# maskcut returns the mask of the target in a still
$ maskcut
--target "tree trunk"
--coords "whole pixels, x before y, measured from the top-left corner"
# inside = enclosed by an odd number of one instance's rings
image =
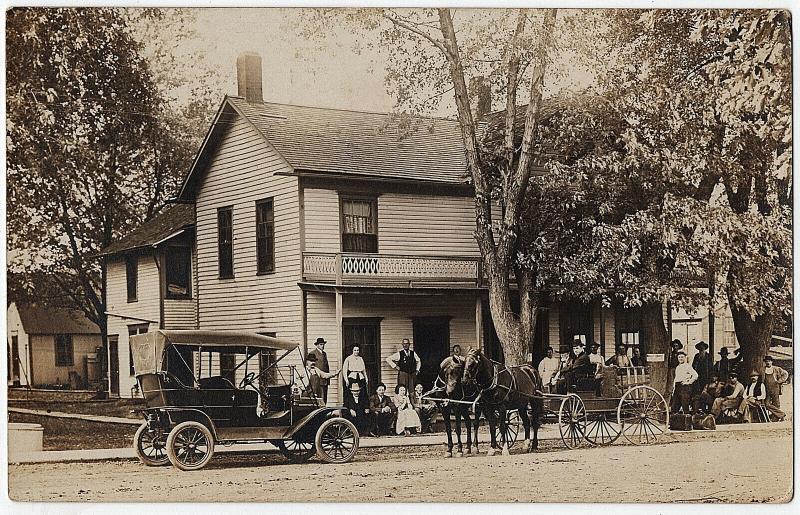
[[[763,359],[768,353],[775,320],[774,315],[769,314],[759,315],[752,319],[746,310],[739,308],[729,295],[729,301],[733,319],[735,332],[740,345],[741,353],[741,361],[739,367],[740,380],[754,370],[759,372],[763,372]]]
[[[667,329],[664,322],[663,311],[663,306],[661,302],[646,303],[641,307],[643,330],[643,334],[646,344],[646,348],[643,352],[664,355],[664,360],[649,363],[651,378],[651,385],[663,393],[668,392],[671,386],[667,384],[667,361],[669,345],[669,338]]]

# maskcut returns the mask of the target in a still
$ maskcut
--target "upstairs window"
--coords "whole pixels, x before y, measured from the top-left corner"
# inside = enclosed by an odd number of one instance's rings
[[[274,226],[274,203],[272,198],[260,201],[256,203],[257,271],[258,275],[275,271]]]
[[[62,367],[69,367],[74,366],[73,341],[72,335],[68,334],[59,334],[55,336],[55,366]]]
[[[232,217],[233,207],[227,207],[218,209],[218,252],[219,278],[234,278],[233,259],[233,236]]]
[[[165,269],[166,283],[165,294],[167,299],[183,299],[191,297],[191,248],[183,246],[172,246],[167,248],[165,256]]]
[[[342,251],[357,253],[377,253],[378,249],[377,232],[377,201],[373,199],[351,199],[343,198],[341,202],[342,234]]]
[[[126,256],[125,260],[126,272],[127,300],[129,302],[136,302],[137,300],[138,265],[138,256]]]

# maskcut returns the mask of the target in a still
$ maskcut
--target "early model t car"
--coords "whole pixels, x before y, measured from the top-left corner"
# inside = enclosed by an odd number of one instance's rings
[[[327,406],[310,391],[308,374],[298,344],[249,332],[193,330],[160,330],[131,337],[131,348],[136,377],[147,408],[138,411],[146,418],[134,437],[134,447],[141,461],[150,466],[171,464],[182,470],[196,470],[205,466],[213,456],[215,445],[251,442],[270,442],[292,461],[303,462],[316,453],[318,458],[329,463],[349,462],[356,455],[360,436],[353,423],[341,414],[347,410]]]

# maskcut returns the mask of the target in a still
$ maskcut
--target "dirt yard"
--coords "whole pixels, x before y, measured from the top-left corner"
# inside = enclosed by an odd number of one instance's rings
[[[278,455],[218,455],[206,469],[190,474],[169,467],[153,469],[132,461],[22,465],[9,466],[9,495],[17,501],[181,501],[205,502],[222,501],[359,501],[368,502],[463,501],[496,502],[785,502],[792,498],[792,443],[790,430],[749,433],[686,434],[674,436],[672,443],[640,447],[618,445],[569,451],[557,450],[550,441],[542,453],[492,457],[442,458],[442,446],[371,449],[361,450],[355,462],[344,465],[323,465],[314,461],[304,465],[289,465]],[[566,489],[564,485],[577,483],[592,487]]]

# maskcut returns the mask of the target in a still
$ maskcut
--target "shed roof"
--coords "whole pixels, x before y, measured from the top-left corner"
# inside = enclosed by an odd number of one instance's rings
[[[194,206],[190,204],[174,204],[167,207],[160,213],[150,220],[144,223],[119,240],[107,246],[99,252],[98,256],[112,255],[126,251],[153,245],[170,238],[185,228],[193,226],[195,222]]]
[[[100,334],[100,328],[89,320],[81,311],[72,309],[46,307],[35,305],[19,305],[17,307],[24,330],[28,334],[38,334],[42,335],[57,334]]]

